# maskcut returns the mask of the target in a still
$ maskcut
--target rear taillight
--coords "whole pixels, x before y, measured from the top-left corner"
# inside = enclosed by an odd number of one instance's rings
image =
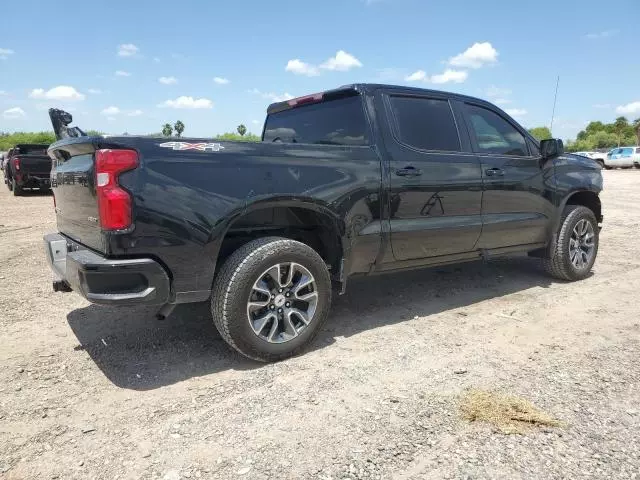
[[[16,171],[20,171],[21,164],[20,163],[20,158],[16,157],[13,160],[14,167]]]
[[[138,166],[138,153],[133,150],[122,150],[102,149],[96,151],[95,159],[96,171],[96,189],[98,202],[100,223],[103,230],[119,230],[128,229],[132,224],[132,207],[131,194],[118,185],[118,176],[122,173],[134,169]]]

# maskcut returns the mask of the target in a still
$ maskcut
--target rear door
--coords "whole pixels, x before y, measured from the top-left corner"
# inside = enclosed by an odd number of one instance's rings
[[[473,147],[481,163],[483,188],[482,211],[483,230],[477,247],[481,249],[490,249],[547,242],[554,210],[553,183],[553,162],[542,162],[537,144],[529,139],[522,128],[501,112],[482,104],[464,103],[463,108]]]
[[[392,129],[386,129],[385,146],[390,159],[390,227],[392,250],[396,260],[401,261],[461,253],[473,250],[481,231],[481,213],[482,183],[479,160],[470,152],[466,131],[461,134],[452,106],[447,96],[435,93],[423,94],[402,94],[390,93],[383,96],[388,122]]]

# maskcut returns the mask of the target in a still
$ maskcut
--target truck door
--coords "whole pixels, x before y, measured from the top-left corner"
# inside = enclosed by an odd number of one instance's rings
[[[462,107],[470,135],[473,148],[481,161],[483,180],[483,192],[482,207],[483,229],[477,248],[488,249],[543,243],[549,239],[551,220],[555,210],[553,202],[553,162],[541,163],[538,148],[515,123],[499,112],[484,105],[464,103]]]
[[[385,110],[390,128],[386,128],[385,146],[390,158],[390,231],[393,256],[398,261],[454,254],[472,251],[480,235],[482,226],[481,217],[482,183],[479,159],[470,151],[467,131],[460,133],[451,103],[447,96],[435,93],[421,94],[390,93],[384,95]]]

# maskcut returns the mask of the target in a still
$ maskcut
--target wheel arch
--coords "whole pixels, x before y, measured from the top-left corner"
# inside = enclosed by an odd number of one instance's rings
[[[598,222],[601,223],[603,218],[601,201],[597,192],[590,190],[578,190],[580,191],[575,191],[565,197],[561,206],[560,211],[561,213],[567,205],[581,205],[586,207],[593,211]]]
[[[280,199],[276,198],[250,204],[227,220],[216,242],[219,246],[216,255],[216,270],[220,268],[221,263],[234,251],[253,239],[269,236],[279,236],[302,242],[314,249],[323,259],[328,266],[333,278],[338,280],[341,274],[341,266],[345,251],[344,245],[345,237],[344,223],[336,212],[319,202],[292,198]]]

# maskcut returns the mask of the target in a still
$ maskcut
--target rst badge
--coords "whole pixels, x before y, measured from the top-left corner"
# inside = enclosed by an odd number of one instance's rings
[[[174,150],[180,151],[189,150],[195,150],[207,152],[217,152],[225,148],[219,143],[199,143],[177,142],[166,142],[158,145],[159,147],[166,148],[170,148]]]

